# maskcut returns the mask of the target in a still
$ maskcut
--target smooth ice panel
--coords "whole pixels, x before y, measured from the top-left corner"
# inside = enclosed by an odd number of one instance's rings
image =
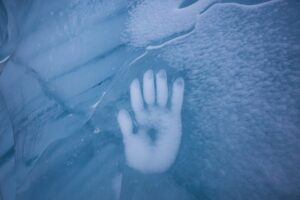
[[[16,191],[15,178],[15,160],[14,153],[15,155],[14,146],[14,142],[12,125],[10,120],[6,106],[1,93],[0,94],[0,195],[1,199],[14,200],[15,198]]]

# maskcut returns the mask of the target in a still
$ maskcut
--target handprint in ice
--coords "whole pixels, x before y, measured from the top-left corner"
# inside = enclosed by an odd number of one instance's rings
[[[130,96],[132,109],[135,117],[136,127],[136,131],[134,132],[133,120],[127,110],[120,110],[118,114],[118,122],[122,133],[126,159],[128,166],[129,166],[144,173],[158,173],[166,171],[173,163],[176,157],[180,144],[182,131],[181,114],[181,109],[183,101],[184,89],[184,80],[181,78],[177,78],[174,82],[172,88],[172,92],[170,100],[168,100],[169,95],[167,81],[167,76],[165,70],[161,70],[157,73],[155,78],[152,70],[148,70],[144,75],[143,80],[143,96],[141,89],[140,84],[138,79],[133,80],[130,86]]]

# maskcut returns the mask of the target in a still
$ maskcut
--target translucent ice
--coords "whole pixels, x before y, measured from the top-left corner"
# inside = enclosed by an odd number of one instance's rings
[[[180,200],[208,199],[217,200],[282,200],[298,200],[300,196],[300,55],[300,2],[296,0],[149,0],[64,0],[38,1],[1,0],[0,6],[0,199],[9,200],[92,200],[97,199],[120,200],[163,200],[167,199]],[[143,138],[138,135],[142,132],[146,133]]]

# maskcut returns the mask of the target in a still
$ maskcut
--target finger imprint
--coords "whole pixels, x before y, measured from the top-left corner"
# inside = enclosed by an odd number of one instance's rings
[[[184,80],[181,78],[177,78],[173,84],[172,94],[171,105],[171,109],[175,112],[181,112],[182,102],[183,104],[184,88]]]
[[[130,91],[131,105],[134,112],[137,113],[142,111],[144,107],[143,105],[143,101],[141,93],[140,85],[138,79],[133,80],[130,87]]]
[[[143,80],[143,90],[145,102],[149,105],[153,105],[155,100],[155,95],[154,84],[154,80],[153,71],[151,70],[149,70],[145,72]]]
[[[156,74],[156,78],[157,96],[157,101],[158,105],[163,106],[163,107],[166,106],[168,97],[167,77],[165,70],[161,70]]]
[[[132,135],[133,127],[131,118],[129,114],[126,110],[120,110],[118,116],[118,123],[122,133],[124,137],[126,137],[130,136],[131,133]]]

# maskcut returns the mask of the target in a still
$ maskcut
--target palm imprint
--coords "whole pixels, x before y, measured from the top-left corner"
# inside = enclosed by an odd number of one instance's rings
[[[155,78],[152,70],[148,70],[144,75],[143,80],[143,96],[142,94],[140,84],[138,79],[133,80],[130,86],[130,96],[132,109],[135,117],[136,127],[136,131],[133,130],[133,121],[129,113],[124,109],[119,111],[118,118],[118,122],[122,133],[126,159],[128,166],[129,166],[144,173],[158,173],[166,171],[173,163],[176,157],[180,144],[182,131],[181,114],[181,109],[183,101],[184,89],[184,80],[181,78],[177,78],[174,82],[172,88],[172,97],[168,100],[169,95],[168,93],[167,76],[165,70],[161,70],[157,73]]]

